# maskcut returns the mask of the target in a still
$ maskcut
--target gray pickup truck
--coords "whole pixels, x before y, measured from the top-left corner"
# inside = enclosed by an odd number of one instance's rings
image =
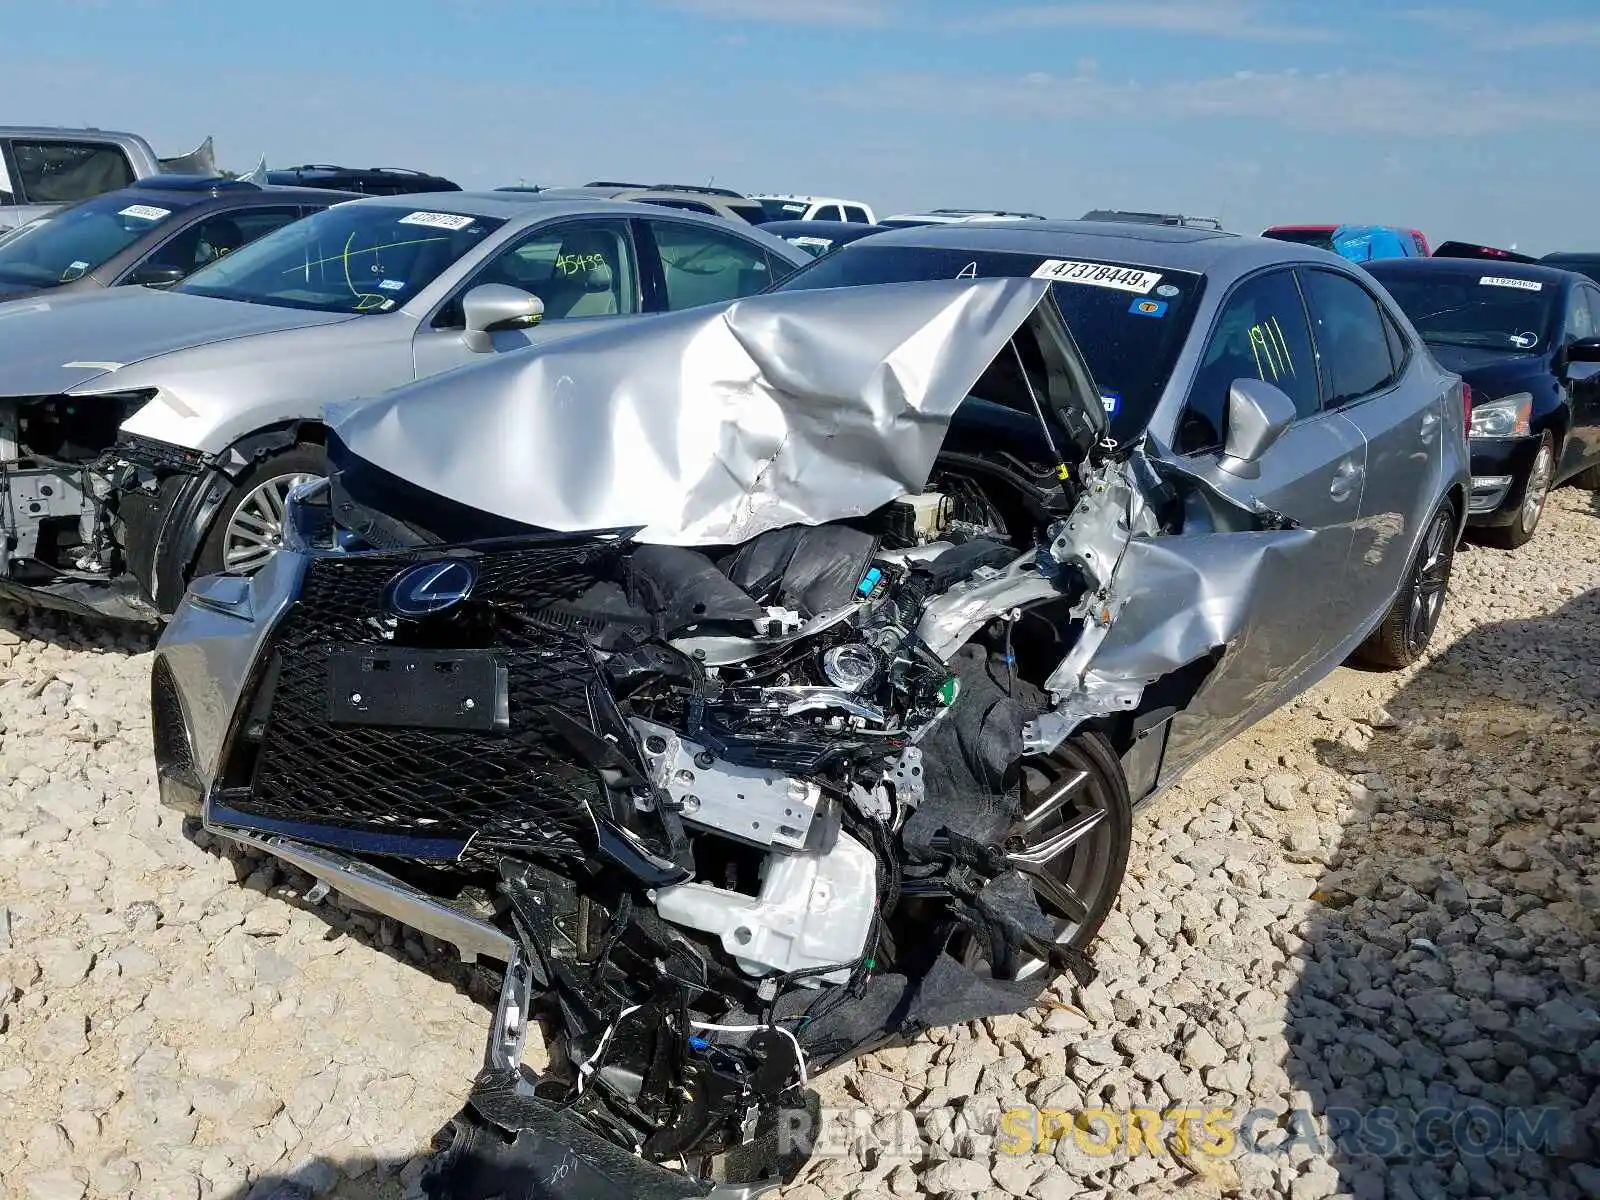
[[[136,180],[159,174],[214,174],[216,170],[212,142],[209,136],[193,153],[175,158],[159,158],[145,138],[133,134],[88,128],[0,126],[0,234],[46,215],[63,206],[130,185]]]

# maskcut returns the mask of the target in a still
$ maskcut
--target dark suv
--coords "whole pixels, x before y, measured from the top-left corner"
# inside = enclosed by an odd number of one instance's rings
[[[351,168],[325,164],[311,164],[271,171],[267,175],[268,182],[279,185],[337,190],[369,195],[397,195],[427,192],[461,191],[460,185],[442,177],[410,169],[389,167]]]

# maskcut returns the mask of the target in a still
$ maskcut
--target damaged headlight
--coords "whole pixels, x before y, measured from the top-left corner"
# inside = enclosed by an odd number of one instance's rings
[[[1474,438],[1495,438],[1524,436],[1530,432],[1533,396],[1526,391],[1485,402],[1475,402],[1471,415],[1470,436]]]

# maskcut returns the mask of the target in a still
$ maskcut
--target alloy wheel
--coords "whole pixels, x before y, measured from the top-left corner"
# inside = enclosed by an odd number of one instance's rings
[[[1520,516],[1523,531],[1531,535],[1541,519],[1554,472],[1554,450],[1548,440],[1541,445],[1530,472],[1525,491]]]
[[[293,489],[316,478],[313,474],[300,472],[270,478],[252,489],[240,502],[229,519],[223,542],[223,560],[225,569],[230,573],[247,574],[259,569],[282,544],[287,497]]]
[[[1101,767],[1074,739],[1049,756],[1024,761],[1021,815],[1004,840],[1009,863],[1028,879],[1042,908],[1054,926],[1056,942],[1081,948],[1094,934],[1121,884],[1126,862],[1126,817],[1119,821],[1120,793]],[[1019,979],[1049,968],[1041,960],[1029,959],[1017,971]]]
[[[1447,507],[1436,514],[1425,536],[1414,566],[1405,631],[1408,649],[1414,654],[1419,654],[1431,638],[1441,615],[1453,563],[1454,549],[1451,540],[1454,524],[1453,516]]]

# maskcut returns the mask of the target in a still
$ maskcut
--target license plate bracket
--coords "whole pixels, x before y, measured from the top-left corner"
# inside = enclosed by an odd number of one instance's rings
[[[494,732],[509,729],[508,672],[504,663],[488,650],[432,650],[395,647],[353,647],[332,649],[328,659],[328,718],[332,725]]]

